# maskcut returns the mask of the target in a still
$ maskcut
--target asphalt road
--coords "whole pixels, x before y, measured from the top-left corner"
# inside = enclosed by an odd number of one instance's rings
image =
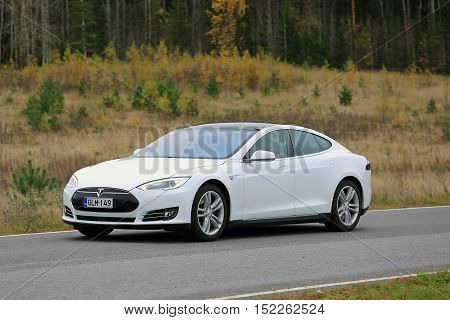
[[[76,232],[10,237],[0,237],[0,298],[19,299],[179,299],[210,298],[258,291],[378,277],[403,273],[450,269],[450,207],[368,212],[361,220],[357,229],[351,233],[328,233],[323,226],[318,224],[251,228],[231,230],[220,241],[209,243],[198,243],[188,242],[175,234],[156,231],[114,231],[107,239],[89,242]]]

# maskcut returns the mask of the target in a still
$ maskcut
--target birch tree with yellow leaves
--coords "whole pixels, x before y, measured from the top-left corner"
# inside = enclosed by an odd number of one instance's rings
[[[211,43],[215,48],[216,52],[225,56],[231,55],[237,46],[238,42],[238,29],[245,14],[246,6],[245,0],[213,0],[209,14],[211,22],[211,30],[207,33],[211,38]]]

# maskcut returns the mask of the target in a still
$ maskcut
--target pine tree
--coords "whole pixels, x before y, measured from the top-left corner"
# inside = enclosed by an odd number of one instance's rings
[[[68,41],[70,45],[81,52],[85,55],[90,55],[98,52],[102,50],[104,46],[104,30],[105,16],[97,13],[102,12],[101,7],[93,1],[85,0],[69,0],[69,17],[70,21],[69,28],[69,37]]]

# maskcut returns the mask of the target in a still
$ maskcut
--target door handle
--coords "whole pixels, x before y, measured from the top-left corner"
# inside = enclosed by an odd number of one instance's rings
[[[327,160],[326,162],[325,160],[325,165],[331,165],[335,163],[335,161],[333,160]]]

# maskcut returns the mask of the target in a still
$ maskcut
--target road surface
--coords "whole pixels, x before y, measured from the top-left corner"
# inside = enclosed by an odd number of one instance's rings
[[[194,243],[174,234],[160,231],[115,231],[105,240],[89,241],[76,232],[71,232],[5,237],[0,237],[0,298],[17,299],[203,299],[277,289],[395,275],[416,272],[450,269],[450,207],[438,207],[389,211],[369,211],[361,220],[357,229],[351,233],[331,233],[319,224],[247,228],[228,231],[221,240],[210,243]]]

